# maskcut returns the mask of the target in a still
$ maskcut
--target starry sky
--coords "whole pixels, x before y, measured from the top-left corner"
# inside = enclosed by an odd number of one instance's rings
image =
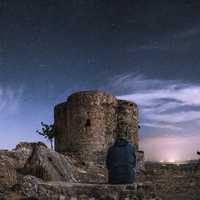
[[[146,0],[50,0],[41,1],[37,0],[32,1],[22,0],[17,1],[9,0],[0,0],[0,132],[0,148],[13,148],[20,141],[46,141],[34,131],[40,128],[40,122],[53,123],[53,107],[58,103],[66,100],[67,96],[76,91],[95,89],[106,91],[122,99],[134,101],[139,105],[140,113],[140,146],[145,152],[145,159],[150,160],[164,160],[168,161],[192,159],[196,157],[196,150],[200,149],[200,23],[200,2],[196,0],[167,0],[163,1],[155,0],[150,1]]]

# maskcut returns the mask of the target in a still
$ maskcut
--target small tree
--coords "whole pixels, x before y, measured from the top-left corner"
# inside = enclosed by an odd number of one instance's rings
[[[55,126],[53,124],[49,125],[45,124],[42,122],[41,121],[42,131],[37,130],[36,132],[40,135],[44,136],[44,138],[48,139],[50,143],[51,147],[52,150],[53,148],[53,140],[55,137],[55,133],[56,135],[55,130]]]

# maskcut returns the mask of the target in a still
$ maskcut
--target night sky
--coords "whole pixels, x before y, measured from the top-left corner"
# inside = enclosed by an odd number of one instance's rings
[[[11,0],[0,0],[0,117],[0,148],[12,148],[20,141],[46,141],[34,132],[40,128],[40,122],[53,123],[53,109],[55,104],[66,100],[67,96],[76,91],[95,89],[106,91],[120,98],[134,101],[140,106],[140,146],[145,152],[146,160],[164,160],[169,161],[190,159],[195,158],[196,150],[200,148],[200,4],[200,0],[168,0],[162,1],[156,0],[57,0],[33,1],[21,0],[17,1]]]

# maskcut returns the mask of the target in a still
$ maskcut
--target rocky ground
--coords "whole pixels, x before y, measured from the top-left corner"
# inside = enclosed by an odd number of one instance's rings
[[[136,183],[132,185],[119,185],[115,186],[106,184],[105,170],[98,166],[89,168],[70,155],[66,155],[60,154],[46,147],[47,146],[40,142],[38,143],[21,143],[17,145],[15,149],[11,151],[3,150],[0,151],[0,200],[18,200],[29,199],[42,200],[47,199],[70,200],[84,200],[88,199],[93,200],[97,199],[114,200],[133,199],[137,200],[156,199],[155,190],[154,186],[150,182],[142,183]]]
[[[186,164],[174,164],[152,163],[146,163],[145,166],[145,175],[144,177],[145,181],[149,181],[153,183],[156,187],[157,194],[164,200],[198,200],[200,199],[200,165],[199,161],[195,162],[190,162]]]
[[[194,163],[181,165],[175,165],[155,163],[146,163],[145,168],[138,174],[136,183],[129,185],[110,185],[106,183],[106,170],[101,166],[89,167],[71,155],[66,155],[60,154],[46,147],[47,146],[40,142],[38,143],[21,143],[17,145],[15,149],[11,151],[5,150],[0,150],[0,200],[32,200],[55,200],[110,200],[154,200],[158,199],[167,200],[198,200],[200,196],[200,166],[198,163]]]

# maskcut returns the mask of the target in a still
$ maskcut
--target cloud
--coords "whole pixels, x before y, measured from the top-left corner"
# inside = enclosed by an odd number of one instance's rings
[[[183,128],[172,125],[163,123],[164,124],[160,123],[154,123],[156,122],[152,123],[142,123],[139,125],[143,126],[156,128],[163,129],[179,130],[183,130],[181,129]]]
[[[187,83],[182,81],[172,80],[146,79],[144,76],[138,75],[137,76],[124,74],[120,76],[114,77],[112,80],[112,86],[117,88],[121,88],[120,95],[116,98],[128,100],[136,102],[139,106],[141,115],[142,122],[141,123],[145,126],[163,129],[168,129],[176,131],[179,130],[183,130],[186,128],[184,126],[185,122],[195,122],[200,121],[200,84],[196,83]],[[123,95],[123,90],[125,92]],[[195,123],[196,125],[199,123]]]
[[[2,115],[5,116],[16,113],[19,109],[20,102],[24,92],[24,87],[22,86],[15,88],[7,86],[7,87],[0,86],[0,112],[4,114]]]
[[[173,100],[177,102],[181,105],[195,105],[200,106],[200,85],[198,86],[182,84],[181,83],[177,84],[171,84],[166,81],[158,81],[158,85],[154,85],[155,89],[148,89],[148,84],[150,88],[152,84],[151,80],[143,80],[144,83],[141,82],[141,87],[137,82],[138,88],[139,89],[143,90],[136,93],[125,95],[124,95],[120,98],[124,98],[132,100],[133,99],[143,105],[152,105],[153,102],[155,105],[159,104],[155,101],[167,99],[171,99],[171,103],[170,101],[171,106],[173,106]],[[142,88],[145,82],[145,84],[147,84],[145,89]],[[162,84],[163,88],[159,90],[159,88]],[[133,81],[132,85],[133,83],[134,85],[134,79]]]
[[[170,123],[175,123],[186,122],[196,120],[200,120],[200,113],[197,111],[186,111],[188,112],[183,111],[181,112],[177,112],[165,114],[161,113],[157,114],[159,113],[153,113],[151,114],[147,113],[148,118],[152,119],[153,120],[158,122],[162,122],[164,121]]]

